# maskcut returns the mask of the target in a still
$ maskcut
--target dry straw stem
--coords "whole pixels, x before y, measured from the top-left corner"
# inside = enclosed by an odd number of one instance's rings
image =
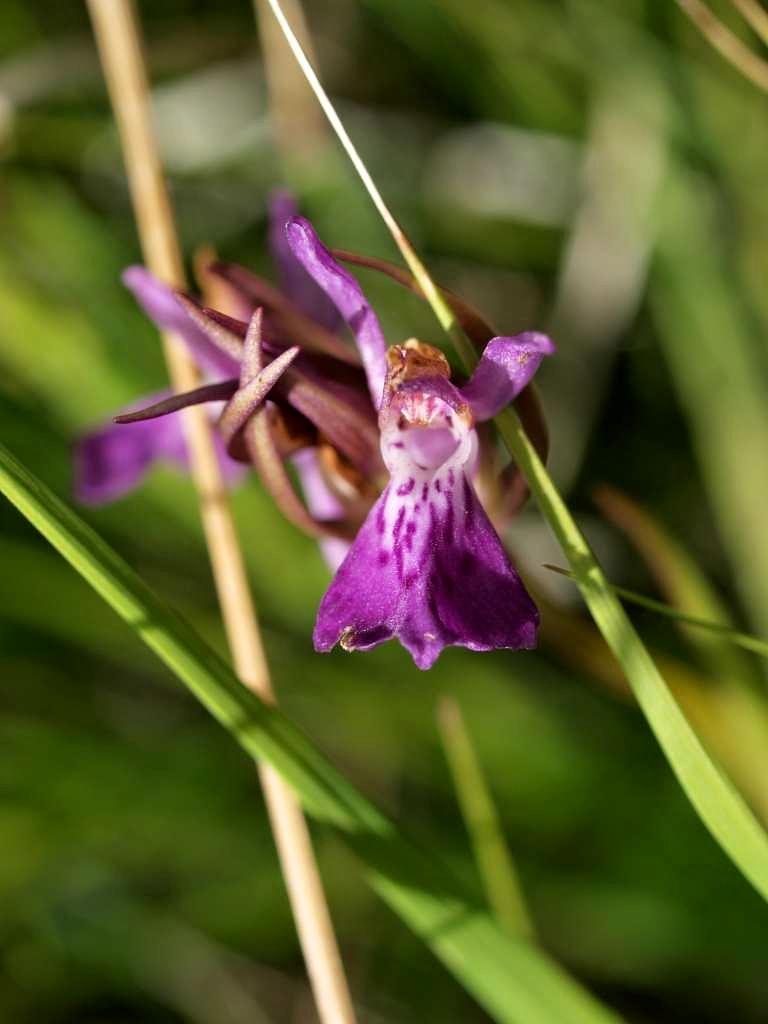
[[[269,112],[276,149],[288,168],[295,170],[312,166],[327,147],[328,141],[327,129],[322,114],[318,109],[311,90],[304,77],[296,68],[283,33],[270,14],[268,0],[253,0],[269,97]],[[312,56],[311,42],[300,0],[284,0],[290,22],[294,25],[305,50]]]
[[[707,5],[699,0],[677,0],[678,5],[698,28],[711,45],[745,77],[764,91],[768,92],[768,63],[752,51],[748,46],[714,15]],[[744,4],[737,4],[742,11],[750,5]]]
[[[137,18],[131,0],[88,0],[88,6],[121,140],[136,220],[146,265],[158,278],[175,287],[184,287],[184,272],[167,190],[152,125],[149,91]],[[345,1024],[356,1020],[305,818],[291,789],[270,766],[260,763],[259,771],[270,820],[319,1015],[324,1024]],[[241,681],[265,700],[274,701],[272,685],[242,555],[214,449],[210,425],[203,407],[184,410],[194,483],[198,492],[202,519],[221,610],[235,668]],[[165,334],[163,341],[169,375],[175,390],[188,390],[199,384],[197,370],[179,340]]]
[[[768,46],[768,12],[761,4],[758,0],[731,0],[732,5],[739,11],[755,32],[761,39],[764,44]]]

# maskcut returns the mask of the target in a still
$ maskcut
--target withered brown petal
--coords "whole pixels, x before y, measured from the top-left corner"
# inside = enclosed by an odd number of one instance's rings
[[[226,446],[230,445],[235,436],[264,401],[266,397],[300,352],[299,346],[295,346],[284,352],[249,379],[234,394],[223,410],[219,422],[219,428]]]
[[[244,339],[248,325],[247,321],[240,320],[213,308],[206,306],[200,310],[204,315],[221,327],[227,330],[232,334],[241,339]]]
[[[343,523],[321,522],[314,519],[295,491],[274,440],[267,405],[262,405],[250,418],[243,433],[252,462],[262,481],[285,517],[297,527],[312,537],[346,536],[350,533]]]
[[[204,385],[191,391],[173,395],[162,401],[137,411],[120,415],[114,418],[115,423],[125,424],[142,421],[164,416],[190,406],[211,401],[219,401],[228,399],[237,391],[238,381],[233,379],[212,384]]]
[[[354,366],[360,366],[360,359],[356,351],[335,334],[306,316],[271,283],[243,267],[233,264],[218,262],[209,267],[211,272],[218,275],[238,289],[255,304],[266,308],[292,341],[299,343],[306,349],[326,354]]]
[[[276,392],[313,423],[322,434],[366,477],[379,472],[382,464],[377,421],[373,408],[367,397],[347,383],[330,378],[315,368],[309,358],[303,357],[287,372],[276,387]]]
[[[189,316],[206,334],[215,345],[234,359],[239,361],[242,354],[242,337],[206,314],[196,302],[181,293],[176,295]]]

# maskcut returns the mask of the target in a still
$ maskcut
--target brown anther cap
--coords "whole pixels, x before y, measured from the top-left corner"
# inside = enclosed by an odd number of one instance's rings
[[[451,370],[448,361],[440,350],[415,338],[410,338],[400,345],[391,346],[387,351],[388,377],[390,386],[396,386],[404,381],[437,376],[449,379]]]

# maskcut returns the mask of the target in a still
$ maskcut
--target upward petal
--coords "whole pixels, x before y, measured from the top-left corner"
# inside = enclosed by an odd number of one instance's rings
[[[352,274],[337,262],[320,240],[311,224],[305,218],[295,217],[287,222],[286,235],[291,252],[332,301],[354,333],[366,373],[370,391],[375,407],[380,408],[386,372],[386,341],[377,317],[364,295],[359,284]]]
[[[271,252],[282,290],[287,298],[304,314],[315,322],[332,331],[337,331],[341,325],[342,319],[335,305],[317,283],[310,276],[293,253],[286,236],[286,224],[298,214],[298,205],[290,193],[283,189],[272,192],[269,202],[269,240]]]
[[[122,279],[150,318],[161,330],[172,332],[183,340],[201,369],[212,376],[220,378],[237,376],[238,366],[236,360],[216,346],[202,328],[192,320],[172,288],[158,280],[142,266],[131,266],[124,271]]]
[[[476,422],[492,418],[524,389],[534,376],[544,356],[554,353],[556,347],[547,335],[537,332],[525,332],[513,337],[503,336],[492,338],[484,350],[478,366],[468,383],[460,390],[465,400],[470,404]]]

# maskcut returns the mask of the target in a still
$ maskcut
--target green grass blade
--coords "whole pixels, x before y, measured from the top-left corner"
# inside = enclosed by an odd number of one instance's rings
[[[506,935],[483,909],[474,905],[453,877],[437,863],[433,854],[422,851],[402,836],[393,823],[335,769],[278,710],[263,703],[239,683],[229,668],[184,622],[162,604],[127,564],[81,519],[0,445],[0,489],[138,634],[252,756],[268,761],[292,784],[309,814],[338,830],[343,840],[362,860],[374,888],[421,938],[497,1021],[518,1024],[614,1024],[619,1018],[602,1006],[545,955]]]
[[[515,411],[509,407],[496,418],[499,429],[513,457],[522,471],[570,564],[577,584],[597,625],[614,655],[623,667],[636,698],[686,795],[704,823],[728,855],[764,898],[768,899],[768,836],[734,786],[708,754],[675,700],[642,641],[632,625],[594,555],[524,431]]]
[[[534,928],[525,903],[511,855],[503,834],[497,811],[465,723],[459,703],[453,698],[443,697],[438,705],[437,714],[438,727],[464,821],[471,840],[477,865],[495,918],[509,934],[529,939],[534,938]]]

